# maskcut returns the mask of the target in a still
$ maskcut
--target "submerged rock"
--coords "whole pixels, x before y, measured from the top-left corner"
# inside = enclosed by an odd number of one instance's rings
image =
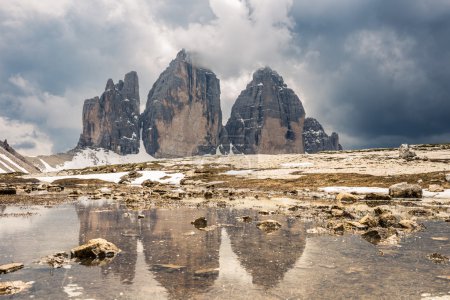
[[[204,217],[200,217],[190,223],[193,225],[198,229],[205,228],[207,227],[207,219]]]
[[[382,243],[390,238],[393,239],[392,237],[396,238],[397,234],[396,230],[392,228],[375,228],[377,229],[373,229],[366,232],[361,235],[364,239],[371,243],[376,245],[378,244],[382,244]]]
[[[8,281],[6,282],[0,282],[0,295],[12,295],[18,293],[31,287],[32,286],[32,282],[14,281]]]
[[[117,246],[110,242],[106,240],[101,238],[96,238],[98,239],[93,239],[89,240],[86,244],[78,246],[78,247],[71,249],[71,256],[76,258],[83,259],[94,259],[99,258],[97,259],[109,258],[113,257],[121,251]]]
[[[389,187],[389,195],[393,198],[422,198],[422,189],[420,185],[416,184],[408,184],[407,182],[403,182],[401,183],[395,184]]]
[[[217,276],[219,273],[219,268],[209,268],[207,269],[201,269],[194,272],[194,276],[199,277],[204,277]]]
[[[273,220],[266,220],[258,222],[256,226],[261,230],[267,233],[270,233],[275,231],[281,228],[281,224],[277,221]]]
[[[186,269],[186,266],[171,264],[155,264],[153,265],[152,266],[152,270],[158,271],[173,272],[180,272]]]
[[[442,263],[447,263],[449,262],[449,258],[448,257],[443,255],[439,253],[433,253],[429,255],[428,254],[427,258],[435,263],[444,264]]]
[[[252,218],[249,216],[243,216],[235,218],[240,222],[243,222],[248,223],[252,222]]]
[[[4,274],[14,272],[18,270],[23,268],[24,266],[24,264],[22,263],[11,263],[9,264],[1,265],[0,268],[0,274]]]
[[[41,264],[47,264],[53,267],[54,268],[60,268],[69,263],[70,263],[69,254],[63,251],[62,252],[58,252],[54,254],[44,257],[38,262]]]

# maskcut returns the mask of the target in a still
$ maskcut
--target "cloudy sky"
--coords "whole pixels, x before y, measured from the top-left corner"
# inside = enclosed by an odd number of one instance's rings
[[[28,155],[45,154],[68,150],[76,145],[81,129],[81,112],[84,99],[101,94],[108,78],[119,80],[130,70],[138,71],[140,81],[141,104],[145,105],[147,94],[153,83],[181,48],[197,51],[221,80],[224,121],[228,118],[233,103],[250,78],[256,68],[268,65],[279,72],[302,100],[308,116],[316,117],[328,131],[337,131],[345,148],[396,146],[402,143],[450,142],[450,0],[440,0],[235,0],[7,0],[0,7],[0,138],[5,138],[20,151]]]

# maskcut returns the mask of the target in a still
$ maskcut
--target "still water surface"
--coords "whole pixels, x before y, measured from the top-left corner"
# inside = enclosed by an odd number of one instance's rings
[[[9,215],[0,219],[0,263],[23,262],[26,267],[14,273],[0,276],[1,281],[19,280],[35,282],[30,290],[11,296],[0,296],[5,299],[244,299],[344,299],[349,298],[380,299],[420,299],[427,295],[445,297],[450,295],[450,281],[436,276],[450,276],[450,266],[433,263],[425,257],[432,252],[450,255],[449,241],[432,239],[432,237],[450,237],[449,222],[426,222],[427,229],[403,239],[398,247],[376,247],[356,235],[334,236],[314,236],[306,234],[306,229],[314,226],[286,216],[261,216],[251,210],[193,208],[155,209],[140,211],[145,217],[139,220],[137,211],[131,211],[117,203],[105,201],[83,202],[50,207],[0,206],[0,212],[7,214],[30,211],[35,214],[26,217]],[[101,266],[86,266],[75,263],[60,269],[34,263],[40,258],[62,250],[68,250],[98,236],[116,244],[122,251],[111,263]],[[253,223],[240,223],[235,217],[250,215],[254,221],[269,218],[278,220],[282,225],[281,229],[271,234],[262,233]],[[227,224],[207,232],[198,230],[189,223],[193,220],[204,215],[210,224]],[[161,263],[180,266],[179,270],[160,268]]]

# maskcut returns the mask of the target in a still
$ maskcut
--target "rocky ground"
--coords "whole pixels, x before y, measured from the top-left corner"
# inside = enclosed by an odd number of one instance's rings
[[[281,214],[307,221],[314,221],[315,227],[308,230],[308,234],[359,234],[370,243],[377,245],[396,245],[402,237],[416,231],[426,229],[421,223],[426,220],[450,221],[450,145],[423,145],[410,148],[333,152],[310,155],[256,155],[208,156],[154,161],[146,163],[93,167],[79,170],[66,170],[41,176],[17,174],[0,175],[0,218],[10,217],[1,210],[2,205],[52,205],[84,199],[100,199],[107,198],[122,202],[131,210],[142,210],[155,207],[218,207],[251,208],[263,215]],[[271,219],[255,224],[259,229],[268,233],[278,230],[281,224]],[[440,253],[431,253],[428,258],[438,263],[448,263],[448,257]],[[193,220],[193,224],[200,224],[205,231],[218,226],[208,223],[204,220]],[[252,222],[250,217],[242,215],[242,222]],[[159,172],[157,177],[147,177],[155,171]]]
[[[154,161],[146,163],[95,167],[78,170],[67,170],[47,175],[43,183],[36,177],[17,174],[1,175],[0,204],[27,204],[50,205],[86,198],[93,199],[110,198],[126,203],[130,208],[141,209],[152,207],[181,206],[202,206],[248,208],[259,210],[261,214],[284,214],[306,220],[317,221],[316,233],[342,234],[346,232],[353,232],[367,236],[369,241],[376,243],[396,243],[403,234],[422,229],[420,222],[426,219],[450,220],[450,145],[419,145],[407,150],[407,155],[401,158],[397,149],[385,149],[321,153],[313,155],[260,155],[208,156]],[[146,180],[139,184],[131,184],[146,171],[163,171],[169,174],[155,180]],[[410,190],[409,194],[396,193],[388,188],[403,181],[416,186],[406,188]],[[173,173],[182,174],[179,184],[165,182]],[[102,174],[114,179],[114,174],[125,174],[110,181],[95,179],[96,173],[100,179]],[[90,179],[82,177],[90,174]]]

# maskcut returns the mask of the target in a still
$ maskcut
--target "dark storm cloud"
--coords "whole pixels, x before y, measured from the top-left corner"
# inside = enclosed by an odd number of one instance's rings
[[[320,54],[320,58],[310,63],[308,70],[321,80],[316,85],[326,82],[328,90],[325,97],[318,96],[311,105],[314,113],[322,117],[324,122],[334,129],[352,138],[354,146],[395,146],[403,142],[416,142],[444,141],[450,134],[450,5],[448,1],[403,1],[341,1],[334,3],[326,1],[307,6],[306,1],[295,1],[291,14],[296,22],[295,30],[297,45],[306,52],[315,51]]]

